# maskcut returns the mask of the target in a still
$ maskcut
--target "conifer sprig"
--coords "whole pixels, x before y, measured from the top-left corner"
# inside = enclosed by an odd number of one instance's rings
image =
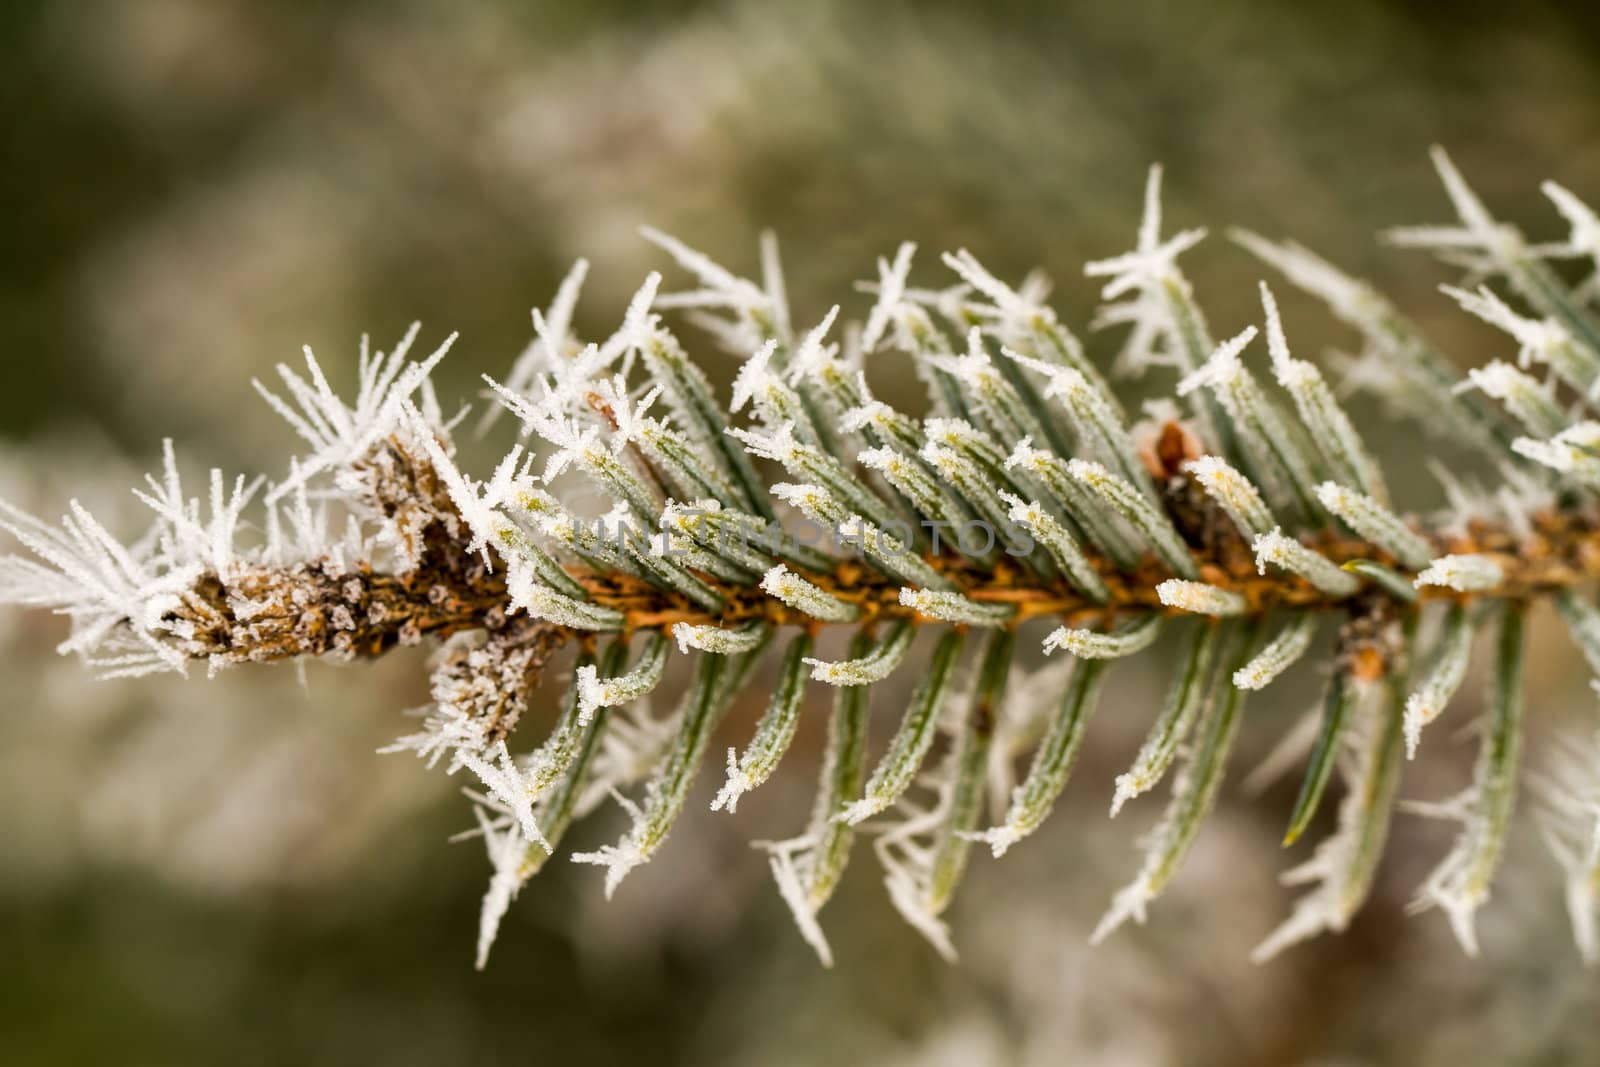
[[[1393,244],[1429,249],[1470,276],[1448,296],[1509,336],[1506,354],[1462,374],[1386,299],[1301,247],[1238,232],[1235,241],[1358,331],[1363,347],[1343,376],[1493,463],[1502,484],[1475,496],[1437,452],[1449,511],[1431,519],[1403,506],[1321,368],[1294,355],[1273,291],[1261,282],[1262,323],[1217,344],[1179,259],[1205,232],[1161,236],[1160,171],[1152,169],[1135,250],[1087,265],[1106,301],[1090,327],[1129,329],[1115,372],[1166,370],[1173,395],[1136,423],[1034,278],[1012,287],[965,250],[942,257],[960,284],[938,292],[911,287],[912,245],[879,262],[863,330],[841,328],[835,306],[808,328],[790,309],[774,241],[763,238],[760,279],[744,279],[669,236],[647,233],[695,282],[667,295],[650,274],[612,335],[585,344],[572,327],[587,264],[579,261],[535,323],[536,338],[490,390],[483,428],[507,411],[540,446],[515,445],[483,482],[463,471],[431,374],[453,341],[415,361],[416,327],[387,355],[362,344],[355,399],[340,397],[313,354],[260,393],[308,446],[271,485],[212,472],[204,499],[186,494],[170,444],[160,474],[137,492],[155,516],[148,534],[124,544],[75,501],[57,526],[0,503],[0,525],[33,553],[0,559],[0,598],[69,615],[68,650],[108,677],[317,657],[357,660],[428,640],[441,646],[422,728],[392,746],[480,780],[473,815],[494,869],[480,924],[479,966],[510,903],[578,819],[612,797],[632,819],[620,841],[570,857],[606,867],[606,893],[659,851],[687,807],[722,721],[754,684],[769,646],[783,649],[759,717],[731,728],[724,783],[710,806],[728,812],[780,770],[820,681],[833,701],[816,800],[797,837],[765,846],[781,896],[824,963],[833,958],[818,917],[846,870],[854,837],[871,833],[894,906],[946,956],[955,950],[945,916],[978,841],[998,856],[1037,831],[1068,787],[1104,681],[1169,633],[1180,647],[1165,697],[1111,802],[1113,812],[1170,779],[1172,792],[1133,881],[1116,896],[1094,939],[1145,913],[1177,874],[1228,776],[1231,749],[1247,721],[1246,700],[1326,643],[1324,708],[1285,840],[1311,833],[1335,780],[1344,783],[1334,830],[1284,881],[1314,884],[1256,957],[1348,924],[1373,884],[1406,762],[1464,682],[1480,629],[1493,630],[1492,682],[1471,789],[1444,804],[1410,806],[1462,822],[1459,841],[1417,893],[1417,909],[1440,908],[1469,954],[1515,819],[1524,740],[1520,689],[1526,611],[1553,600],[1590,664],[1600,666],[1600,613],[1585,598],[1600,569],[1600,284],[1569,284],[1557,261],[1600,269],[1600,222],[1570,191],[1545,187],[1571,234],[1537,245],[1491,215],[1442,153],[1435,154],[1458,223],[1394,230]],[[1551,774],[1535,776],[1580,950],[1597,957],[1596,777],[1567,743]],[[995,737],[1009,695],[1028,682],[1012,651],[1029,641],[1075,658],[1029,753]],[[745,361],[732,385],[731,412],[662,310],[683,310]],[[874,397],[868,378],[906,359],[928,390],[922,417]],[[914,663],[919,678],[909,702],[869,731],[875,687]],[[674,711],[658,718],[647,705],[689,663]],[[830,627],[850,632],[843,659],[822,659],[816,643]],[[575,646],[570,685],[551,685],[565,645]]]

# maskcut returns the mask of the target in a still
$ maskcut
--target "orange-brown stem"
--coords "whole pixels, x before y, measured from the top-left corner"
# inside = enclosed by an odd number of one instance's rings
[[[437,522],[427,529],[421,563],[413,571],[389,576],[364,567],[339,572],[317,562],[287,570],[260,570],[235,581],[234,592],[283,604],[283,608],[240,621],[229,607],[228,589],[213,576],[197,586],[185,611],[196,628],[197,655],[229,662],[262,662],[308,655],[375,657],[398,645],[480,629],[554,648],[577,635],[548,623],[510,615],[502,564],[471,554]],[[1130,573],[1096,561],[1110,596],[1098,604],[1061,581],[1044,583],[1013,559],[1003,557],[991,571],[949,554],[927,560],[972,601],[1016,605],[1012,626],[1045,615],[1075,626],[1109,622],[1128,613],[1174,613],[1159,602],[1154,587],[1170,575],[1152,556]],[[1485,553],[1500,563],[1505,577],[1499,588],[1472,595],[1484,598],[1535,599],[1600,577],[1600,523],[1588,512],[1553,511],[1536,517],[1527,536],[1479,523],[1462,536],[1433,538],[1438,553]],[[777,626],[818,627],[818,622],[754,587],[708,581],[726,600],[726,609],[715,615],[676,592],[662,590],[635,576],[574,569],[572,573],[594,603],[622,613],[625,632],[666,628],[678,622],[730,626],[758,620]],[[1374,602],[1395,599],[1374,585],[1349,598],[1332,597],[1291,574],[1259,574],[1249,551],[1232,531],[1195,538],[1203,580],[1245,597],[1248,615],[1259,616],[1273,610],[1371,612]],[[861,623],[916,616],[898,600],[900,584],[857,559],[843,559],[829,572],[806,574],[821,589],[858,607]],[[1314,545],[1337,564],[1360,559],[1393,562],[1365,541],[1328,534]],[[1428,598],[1460,598],[1464,594],[1430,587],[1419,594]],[[292,590],[292,595],[262,598],[258,594],[274,588]]]

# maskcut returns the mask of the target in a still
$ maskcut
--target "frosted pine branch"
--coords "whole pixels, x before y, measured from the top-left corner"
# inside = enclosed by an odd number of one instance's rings
[[[1287,837],[1307,831],[1330,782],[1344,782],[1334,833],[1286,881],[1312,885],[1258,956],[1351,922],[1378,869],[1405,760],[1463,683],[1477,631],[1497,618],[1492,694],[1470,791],[1424,810],[1461,821],[1459,840],[1418,893],[1417,908],[1441,908],[1466,951],[1476,951],[1475,912],[1488,903],[1519,799],[1523,614],[1552,600],[1591,666],[1600,666],[1600,613],[1586,599],[1600,572],[1600,335],[1593,277],[1571,287],[1549,259],[1600,266],[1600,222],[1573,192],[1547,186],[1566,236],[1539,245],[1495,218],[1442,153],[1435,155],[1457,222],[1394,231],[1394,244],[1431,249],[1470,277],[1448,297],[1502,331],[1505,344],[1463,375],[1386,298],[1300,246],[1237,232],[1234,240],[1361,335],[1362,354],[1333,371],[1296,356],[1272,291],[1260,283],[1261,322],[1218,344],[1179,258],[1206,237],[1198,228],[1163,237],[1159,169],[1152,169],[1133,250],[1088,264],[1105,300],[1090,328],[1127,330],[1115,369],[1149,375],[1158,397],[1138,424],[1035,277],[1008,282],[964,250],[941,257],[945,282],[914,288],[911,244],[878,261],[870,305],[795,316],[773,240],[762,238],[759,279],[744,278],[672,237],[646,234],[694,280],[671,294],[650,274],[609,336],[579,337],[573,323],[587,263],[574,265],[509,368],[488,368],[482,428],[508,412],[522,433],[481,480],[458,464],[454,416],[432,377],[454,338],[416,359],[417,326],[386,354],[361,343],[353,395],[341,395],[314,354],[257,390],[301,444],[272,480],[211,471],[193,496],[171,445],[139,494],[152,525],[124,541],[75,500],[55,524],[0,503],[0,525],[26,552],[0,559],[0,599],[66,615],[66,651],[107,677],[307,659],[369,660],[399,646],[436,645],[429,707],[392,748],[477,782],[472,816],[493,870],[478,932],[480,966],[516,894],[556,855],[606,867],[606,893],[662,851],[679,818],[705,817],[691,797],[712,753],[728,753],[714,808],[727,810],[796,761],[792,743],[819,696],[834,704],[814,803],[797,837],[765,846],[778,890],[808,944],[832,961],[820,914],[845,873],[855,836],[872,834],[892,903],[941,952],[953,956],[961,925],[950,909],[975,842],[999,856],[1037,832],[1068,786],[1104,681],[1169,637],[1180,649],[1165,698],[1112,798],[1113,813],[1169,780],[1172,792],[1133,879],[1115,898],[1094,939],[1146,914],[1180,870],[1227,778],[1246,699],[1304,658],[1328,680]],[[1535,782],[1581,952],[1596,957],[1595,778],[1568,755]],[[1397,498],[1335,387],[1380,389],[1391,410],[1442,431],[1429,456],[1449,507],[1435,515]],[[1037,730],[1010,730],[1004,709],[1033,680],[1011,658],[1018,641],[1074,658]],[[566,829],[610,797],[630,819],[616,843],[576,855],[562,852]],[[741,362],[726,403],[703,369],[701,342],[663,314],[680,309]],[[914,684],[871,747],[866,720],[877,687],[900,671]],[[902,367],[927,388],[927,403],[905,411],[874,395],[870,382]],[[782,649],[772,692],[752,694],[770,646]],[[1468,455],[1498,479],[1485,489],[1453,471]],[[818,653],[837,628],[849,632],[848,651]]]

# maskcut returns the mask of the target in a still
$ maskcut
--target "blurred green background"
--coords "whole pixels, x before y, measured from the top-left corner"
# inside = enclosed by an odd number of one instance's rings
[[[1536,189],[1545,177],[1600,201],[1600,18],[1592,6],[1519,4],[854,2],[284,3],[213,0],[15,0],[0,7],[6,251],[0,262],[0,493],[52,515],[74,494],[133,530],[126,490],[171,434],[192,465],[281,472],[291,438],[247,385],[309,342],[345,383],[361,331],[385,345],[418,318],[427,341],[462,330],[440,382],[446,398],[473,398],[479,372],[503,373],[573,257],[594,261],[578,323],[591,335],[607,332],[645,270],[663,263],[635,234],[648,221],[747,271],[762,227],[778,231],[801,323],[843,298],[900,239],[921,243],[920,282],[944,285],[935,252],[966,245],[1004,277],[1043,266],[1068,323],[1085,324],[1097,298],[1080,265],[1131,245],[1146,166],[1166,164],[1168,226],[1209,225],[1216,236],[1185,259],[1219,334],[1253,319],[1257,267],[1219,237],[1230,223],[1298,239],[1385,288],[1464,362],[1510,353],[1502,339],[1449,310],[1435,265],[1375,243],[1377,229],[1446,215],[1424,149],[1442,142],[1491,205],[1541,238],[1562,232]],[[792,834],[810,800],[803,759],[729,818],[691,810],[663,856],[605,904],[595,872],[557,863],[517,901],[485,975],[469,966],[486,866],[478,845],[444,843],[467,819],[453,782],[372,750],[405,728],[396,711],[427,699],[420,655],[357,671],[313,666],[304,693],[292,672],[97,685],[50,655],[59,620],[0,615],[0,947],[0,1063],[663,1063],[1593,1063],[1598,981],[1577,967],[1551,866],[1526,818],[1483,924],[1487,960],[1464,965],[1437,915],[1402,917],[1411,889],[1448,846],[1450,829],[1400,816],[1375,899],[1352,930],[1257,970],[1244,955],[1289,909],[1274,881],[1285,786],[1253,798],[1234,784],[1152,922],[1091,953],[1085,934],[1139,859],[1132,842],[1161,802],[1106,823],[1110,779],[1133,752],[1159,693],[1147,678],[1117,682],[1050,830],[999,865],[977,859],[952,917],[963,964],[948,969],[892,916],[866,848],[825,919],[840,965],[823,973],[794,934],[748,838]],[[1536,725],[1591,713],[1580,664],[1542,639],[1531,671]],[[1256,759],[1316,691],[1311,671],[1253,706],[1240,764]],[[1442,797],[1463,784],[1472,746],[1443,743],[1406,774],[1405,796]],[[1349,342],[1307,301],[1286,300],[1290,337],[1305,354]],[[1416,470],[1413,431],[1381,435],[1393,467]],[[586,843],[616,832],[606,816],[576,835]]]

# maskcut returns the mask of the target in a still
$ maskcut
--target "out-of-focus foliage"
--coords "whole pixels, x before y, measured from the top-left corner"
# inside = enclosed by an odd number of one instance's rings
[[[289,5],[199,0],[33,2],[0,12],[8,253],[0,269],[5,496],[48,511],[74,490],[105,507],[169,432],[230,469],[253,469],[286,442],[274,416],[242,387],[306,343],[346,352],[363,329],[389,339],[414,317],[464,336],[441,380],[467,396],[481,367],[507,366],[572,257],[594,260],[587,313],[616,309],[655,254],[634,235],[648,221],[744,267],[761,226],[777,226],[802,322],[906,235],[932,249],[968,246],[1004,277],[1043,263],[1078,327],[1094,299],[1080,263],[1120,250],[1145,166],[1166,163],[1169,217],[1292,234],[1416,310],[1446,351],[1503,342],[1463,320],[1420,259],[1376,254],[1375,230],[1439,213],[1425,145],[1444,142],[1486,200],[1532,230],[1529,182],[1547,176],[1590,198],[1600,185],[1600,42],[1578,6],[1319,3],[1030,5],[783,3]],[[1554,895],[1543,856],[1508,857],[1501,901],[1481,931],[1492,966],[1463,968],[1439,926],[1399,922],[1406,896],[1448,842],[1449,830],[1402,820],[1368,911],[1348,933],[1260,971],[1241,962],[1280,902],[1273,826],[1234,788],[1169,896],[1170,920],[1090,952],[1087,927],[1125,871],[1127,828],[1100,819],[1114,771],[1128,764],[1161,693],[1129,682],[1112,688],[1085,751],[1067,812],[1004,869],[974,863],[958,921],[968,929],[964,968],[947,972],[863,881],[831,906],[837,969],[818,973],[742,843],[807,802],[805,777],[772,782],[728,819],[696,819],[674,838],[675,863],[643,870],[610,908],[562,864],[522,897],[485,977],[467,966],[484,859],[476,844],[445,851],[399,819],[434,812],[440,836],[460,828],[436,781],[370,751],[395,733],[392,707],[423,702],[414,664],[356,673],[313,667],[306,697],[291,672],[108,689],[48,653],[61,631],[8,615],[0,634],[8,706],[0,721],[0,938],[10,949],[0,997],[0,1057],[9,1062],[321,1062],[555,1058],[807,1063],[820,1059],[1274,1062],[1317,1056],[1418,1063],[1582,1057],[1597,1045],[1592,979],[1579,975]],[[1581,668],[1533,635],[1529,714],[1546,726],[1591,710]],[[1239,278],[1207,303],[1221,334],[1249,316],[1255,265],[1216,241],[1196,252],[1196,278]],[[1440,744],[1407,772],[1406,796],[1443,796],[1465,781],[1471,748]],[[1311,701],[1316,679],[1287,679],[1252,715],[1289,716]],[[92,498],[73,470],[103,472],[107,493]],[[1481,711],[1482,678],[1468,677],[1466,699]],[[726,870],[712,893],[696,867]]]

